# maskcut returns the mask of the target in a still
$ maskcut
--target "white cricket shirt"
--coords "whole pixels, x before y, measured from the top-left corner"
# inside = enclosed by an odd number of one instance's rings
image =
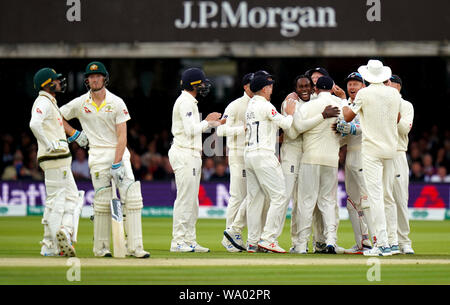
[[[409,140],[408,135],[412,127],[414,115],[414,109],[412,104],[402,98],[401,101],[400,114],[401,112],[401,118],[398,124],[398,144],[397,151],[408,151],[408,144]]]

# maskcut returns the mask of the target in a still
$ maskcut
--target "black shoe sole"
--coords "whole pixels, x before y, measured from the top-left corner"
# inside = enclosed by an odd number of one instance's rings
[[[326,252],[324,253],[331,254],[336,254],[336,252],[334,247],[331,246],[326,248]]]
[[[225,230],[224,233],[224,235],[231,244],[238,249],[244,251],[248,250],[244,248],[235,242],[234,242],[233,238],[229,235],[228,234]]]

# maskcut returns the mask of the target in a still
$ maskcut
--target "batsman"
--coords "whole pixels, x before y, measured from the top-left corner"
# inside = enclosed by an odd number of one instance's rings
[[[44,227],[44,234],[40,255],[45,256],[77,256],[72,243],[76,242],[79,217],[83,203],[84,191],[78,191],[71,169],[71,155],[64,130],[62,117],[56,99],[56,93],[64,93],[66,86],[65,78],[50,68],[43,68],[36,73],[33,80],[35,89],[39,90],[39,95],[34,102],[29,126],[37,140],[38,145],[37,160],[39,165],[44,172],[46,192],[45,207],[42,223]]]
[[[89,147],[89,165],[93,186],[95,191],[94,200],[94,242],[93,251],[95,256],[102,257],[110,257],[111,211],[110,203],[112,198],[111,179],[113,179],[119,191],[121,201],[124,205],[123,210],[127,249],[127,255],[139,258],[147,258],[151,255],[144,250],[142,233],[141,212],[143,205],[140,182],[135,181],[130,161],[130,154],[127,148],[127,127],[126,122],[131,118],[123,100],[106,89],[109,79],[109,74],[103,63],[95,61],[88,64],[85,70],[85,82],[88,92],[61,107],[61,112],[65,120],[64,125],[65,131],[69,138],[69,143],[83,138],[88,139]],[[67,122],[75,117],[79,120],[83,131],[79,131],[71,127]]]

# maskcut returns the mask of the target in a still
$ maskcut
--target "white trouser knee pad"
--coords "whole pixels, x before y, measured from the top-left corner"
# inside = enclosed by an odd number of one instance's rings
[[[109,252],[110,246],[111,220],[111,213],[110,202],[112,198],[112,191],[110,186],[104,187],[97,190],[94,196],[94,249],[93,247],[94,254],[102,252],[102,249],[107,249]]]

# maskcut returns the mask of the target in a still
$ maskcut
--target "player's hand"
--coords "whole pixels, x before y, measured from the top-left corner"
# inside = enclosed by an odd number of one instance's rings
[[[334,117],[338,117],[340,113],[340,111],[338,107],[329,105],[328,106],[327,105],[322,113],[323,118],[325,119]]]
[[[346,99],[346,95],[344,90],[337,85],[335,83],[332,89],[334,94],[338,97],[342,99]]]
[[[65,141],[59,140],[55,140],[50,142],[50,146],[47,148],[47,152],[50,153],[63,152],[68,151],[68,143]]]
[[[296,103],[294,100],[290,99],[288,99],[287,101],[286,99],[285,110],[286,114],[289,115],[293,115],[295,111]]]
[[[336,126],[336,130],[340,133],[344,135],[350,134],[355,135],[356,133],[356,127],[353,123],[349,122],[349,123],[344,120],[340,120],[337,124]]]
[[[117,186],[121,185],[123,180],[125,176],[125,170],[121,160],[120,162],[113,164],[112,165],[110,171],[111,174],[113,179]]]
[[[285,100],[289,100],[290,99],[295,100],[299,100],[299,97],[297,93],[295,92],[294,92],[290,93],[290,94],[286,96]]]
[[[71,143],[75,141],[79,146],[85,149],[88,147],[89,143],[89,141],[84,131],[79,132],[81,131],[76,130],[74,134],[70,137],[68,139],[68,143]]]
[[[221,117],[221,113],[215,112],[209,114],[208,115],[205,119],[208,123],[215,121],[218,121]]]

